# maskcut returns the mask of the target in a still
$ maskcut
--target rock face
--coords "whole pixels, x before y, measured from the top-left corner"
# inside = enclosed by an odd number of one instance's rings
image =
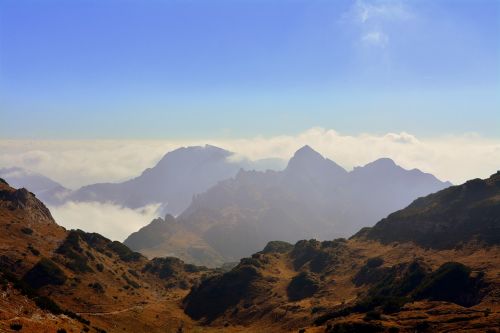
[[[234,178],[220,182],[203,193],[195,196],[187,209],[175,219],[175,223],[154,221],[151,225],[132,235],[124,242],[135,250],[150,255],[174,255],[193,263],[214,266],[222,262],[236,261],[261,249],[270,241],[277,239],[293,243],[305,238],[329,239],[351,235],[362,227],[371,225],[388,214],[409,204],[416,198],[442,189],[450,185],[418,170],[406,170],[398,166],[391,159],[381,159],[348,172],[332,161],[323,157],[308,145],[297,151],[283,171],[248,171],[240,170]],[[202,252],[192,250],[201,248],[210,256],[201,258]],[[180,239],[193,242],[181,244]],[[162,247],[167,252],[159,252]],[[173,246],[174,241],[179,247]]]
[[[358,233],[356,237],[378,240],[385,243],[394,242],[405,242],[412,241],[422,246],[441,249],[452,248],[462,243],[466,243],[473,240],[490,245],[500,245],[500,172],[498,172],[485,180],[477,179],[471,180],[462,185],[452,187],[416,200],[406,208],[391,214],[387,218],[383,219],[372,228],[366,229]]]

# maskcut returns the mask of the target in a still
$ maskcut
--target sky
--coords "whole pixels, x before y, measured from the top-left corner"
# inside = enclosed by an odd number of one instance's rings
[[[386,0],[140,0],[1,0],[0,5],[0,139],[65,140],[125,139],[144,140],[171,140],[228,139],[296,135],[315,127],[331,129],[346,135],[409,133],[420,138],[435,138],[450,135],[477,135],[489,139],[500,139],[500,0]]]

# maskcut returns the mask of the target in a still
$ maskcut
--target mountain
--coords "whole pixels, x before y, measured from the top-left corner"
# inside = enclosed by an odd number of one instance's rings
[[[0,177],[6,180],[14,187],[19,188],[28,188],[36,194],[39,199],[49,205],[61,203],[70,192],[70,190],[46,176],[18,167],[12,167],[10,168],[0,168]]]
[[[178,215],[188,207],[194,195],[205,191],[220,181],[231,178],[242,168],[260,170],[281,166],[281,160],[272,158],[254,161],[245,159],[231,160],[235,153],[210,145],[200,146],[182,147],[168,153],[153,167],[147,169],[139,176],[121,183],[102,183],[85,186],[73,192],[66,197],[66,201],[72,201],[83,202],[87,201],[110,202],[126,207],[135,209],[150,204],[160,203],[162,214]]]
[[[186,264],[176,258],[157,258],[150,261],[118,242],[113,242],[98,234],[74,230],[68,231],[56,224],[47,208],[31,193],[25,189],[16,190],[0,178],[0,286],[2,290],[0,295],[0,332],[20,331],[25,332],[164,332],[188,329],[194,324],[181,310],[180,301],[186,294],[191,285],[198,283],[202,276],[209,276],[216,273],[205,268]]]
[[[220,264],[221,260],[229,262],[236,261],[261,249],[270,241],[276,239],[292,242],[305,238],[328,239],[350,236],[362,227],[369,226],[393,211],[403,208],[418,197],[440,190],[450,185],[416,169],[406,170],[398,166],[391,159],[381,159],[348,172],[334,162],[325,158],[308,146],[304,146],[295,153],[283,171],[239,171],[234,178],[221,181],[203,193],[194,196],[188,208],[175,219],[175,228],[165,223],[160,223],[162,231],[156,234],[154,240],[150,242],[145,234],[151,228],[143,228],[124,242],[133,249],[148,255],[160,255],[162,250],[190,262],[212,266]],[[202,247],[210,256],[199,258],[195,249]],[[210,264],[208,258],[215,259]]]
[[[46,332],[252,332],[497,332],[500,319],[500,240],[495,233],[500,222],[497,214],[500,204],[499,172],[486,180],[476,180],[415,200],[410,206],[383,219],[370,229],[364,229],[348,240],[341,238],[326,241],[302,240],[292,244],[282,241],[270,241],[263,250],[241,260],[230,270],[212,269],[191,265],[173,257],[148,259],[119,242],[111,241],[100,235],[79,230],[66,230],[55,223],[49,210],[28,190],[12,188],[0,178],[0,331]],[[146,231],[150,240],[166,225],[177,227],[175,218],[167,215],[164,219],[158,219]],[[451,241],[442,246],[442,225],[458,227],[460,238],[451,233]],[[423,224],[423,234],[434,242],[421,244],[422,235],[409,233],[410,224]]]
[[[382,220],[372,228],[368,228],[359,232],[355,237],[377,240],[384,243],[397,242],[407,242],[411,241],[424,247],[444,249],[453,248],[460,244],[474,241],[490,245],[500,243],[500,171],[485,180],[479,179],[471,180],[460,186],[453,186],[441,191],[416,200],[406,208],[391,214]]]
[[[140,176],[121,183],[102,183],[85,186],[77,190],[67,197],[70,201],[87,201],[112,202],[130,208],[137,208],[154,203],[162,203],[162,211],[175,215],[180,214],[189,204],[194,194],[202,192],[214,185],[219,181],[234,176],[240,167],[238,163],[232,163],[228,159],[233,153],[217,147],[208,145],[204,146],[184,147],[168,153],[153,167],[145,170]]]
[[[473,180],[416,200],[408,207],[381,220],[372,228],[363,230],[349,240],[342,238],[328,241],[302,240],[293,245],[283,242],[271,242],[261,251],[241,260],[237,266],[228,272],[203,280],[201,284],[194,286],[183,302],[186,314],[210,327],[265,327],[269,331],[325,332],[329,333],[354,332],[497,332],[500,315],[500,239],[498,232],[500,224],[500,172],[485,180]]]

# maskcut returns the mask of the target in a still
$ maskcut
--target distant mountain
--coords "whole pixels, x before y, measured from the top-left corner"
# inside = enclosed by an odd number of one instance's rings
[[[134,234],[133,239],[143,239],[138,243],[128,239],[124,242],[135,250],[145,253],[164,247],[184,260],[192,260],[193,256],[185,257],[185,250],[202,241],[211,248],[211,253],[216,253],[226,261],[233,261],[257,251],[269,241],[276,239],[292,242],[306,238],[328,239],[351,235],[362,227],[371,225],[391,212],[406,206],[416,198],[442,189],[450,185],[418,170],[406,170],[396,165],[391,159],[381,159],[348,172],[334,162],[323,157],[309,146],[305,146],[297,151],[283,171],[268,171],[264,172],[240,170],[234,178],[219,182],[204,193],[194,196],[192,203],[176,220],[176,230],[182,228],[183,240],[186,233],[191,234],[190,239],[196,239],[195,244],[183,244],[177,251],[170,244],[176,232],[163,223],[165,238],[157,237],[154,243],[149,243],[140,231]],[[195,263],[209,264],[196,260]]]
[[[61,202],[69,194],[70,190],[46,176],[18,167],[12,167],[8,168],[0,168],[0,178],[2,178],[17,188],[28,188],[42,201],[47,204],[56,204]]]
[[[190,203],[194,194],[203,192],[221,180],[227,179],[235,175],[241,166],[228,160],[233,153],[217,147],[207,145],[205,146],[183,147],[168,153],[153,167],[145,170],[140,176],[121,183],[102,183],[85,186],[73,192],[67,199],[73,201],[87,201],[110,202],[131,208],[138,208],[153,203],[161,203],[164,212],[176,215],[180,214]]]
[[[355,237],[378,240],[384,243],[395,242],[407,242],[411,241],[425,247],[445,249],[455,247],[460,244],[475,241],[489,245],[500,244],[500,171],[485,180],[477,179],[468,181],[462,185],[453,186],[433,194],[415,200],[411,205],[384,218],[372,228],[367,228],[359,232]]]

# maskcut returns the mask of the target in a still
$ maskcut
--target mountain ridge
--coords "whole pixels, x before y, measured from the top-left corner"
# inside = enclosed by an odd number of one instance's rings
[[[166,244],[172,240],[166,224],[163,232],[169,235],[164,242],[169,251],[187,261],[196,260],[192,255],[186,256],[186,252],[202,243],[202,247],[219,258],[211,264],[205,260],[195,263],[212,266],[220,264],[221,260],[232,262],[257,251],[269,241],[276,239],[292,242],[305,238],[313,238],[324,239],[349,236],[361,227],[370,225],[395,210],[402,208],[418,197],[443,188],[448,184],[418,170],[406,170],[396,165],[393,160],[385,159],[378,160],[348,172],[329,159],[325,158],[308,146],[304,146],[295,153],[283,171],[248,171],[240,169],[234,177],[217,183],[205,192],[195,195],[191,203],[176,219],[176,227],[180,234],[180,238],[197,240],[192,244],[180,244],[179,252]],[[158,253],[144,241],[135,244],[126,239],[124,243],[139,251],[149,255]],[[141,231],[134,233],[134,239],[140,238]]]

